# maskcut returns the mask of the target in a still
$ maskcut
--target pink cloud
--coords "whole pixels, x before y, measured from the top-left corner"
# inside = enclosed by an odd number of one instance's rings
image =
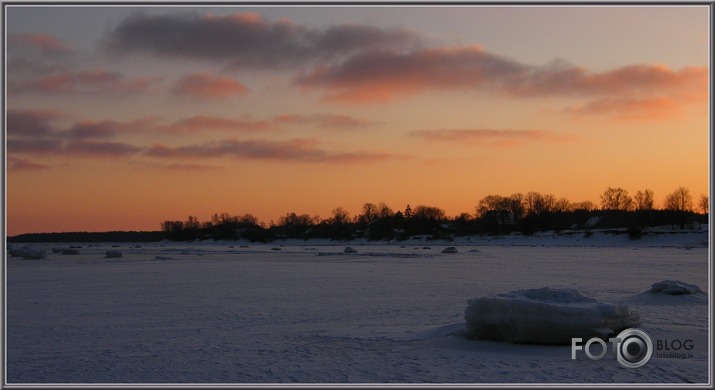
[[[17,44],[32,47],[40,50],[45,56],[53,56],[62,55],[70,53],[73,49],[70,45],[62,42],[57,38],[47,34],[26,34],[10,34],[8,37],[8,44]]]
[[[495,56],[476,46],[461,48],[447,48],[425,49],[408,53],[403,53],[392,50],[376,50],[355,55],[339,65],[318,67],[308,74],[295,80],[297,84],[305,88],[318,87],[326,88],[330,91],[323,99],[330,102],[354,103],[386,102],[400,96],[412,95],[430,89],[467,89],[482,86],[487,86],[495,75],[521,71],[521,65],[509,60]]]
[[[173,94],[179,96],[185,96],[206,99],[218,99],[244,95],[248,93],[248,89],[241,83],[230,78],[221,78],[208,73],[195,73],[184,76],[175,83],[172,89]]]
[[[634,96],[668,95],[675,96],[707,93],[708,71],[706,67],[686,67],[678,70],[662,65],[639,64],[624,66],[610,71],[596,72],[563,62],[555,62],[542,66],[529,65],[489,52],[478,46],[465,47],[424,49],[408,52],[402,52],[394,50],[377,50],[361,52],[340,63],[315,67],[312,71],[295,79],[295,84],[305,89],[315,89],[324,91],[322,99],[328,102],[351,104],[377,103],[437,90],[486,91],[521,97],[570,96],[609,96],[615,94]]]
[[[578,67],[567,67],[551,69],[547,67],[536,69],[518,78],[508,86],[508,92],[518,95],[531,96],[541,96],[558,95],[562,96],[575,95],[594,96],[619,94],[640,95],[661,94],[665,92],[679,93],[702,90],[707,88],[707,67],[686,67],[676,70],[664,65],[654,65],[638,64],[625,66],[610,71],[600,72],[591,72],[586,69]]]

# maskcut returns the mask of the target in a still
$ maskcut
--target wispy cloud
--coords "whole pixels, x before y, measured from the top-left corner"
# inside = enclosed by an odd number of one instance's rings
[[[68,127],[59,126],[57,121],[70,119],[69,115],[52,110],[32,109],[10,109],[7,113],[7,152],[17,158],[16,154],[43,155],[55,155],[59,154],[104,157],[112,157],[127,156],[141,151],[145,149],[128,143],[104,141],[128,133],[134,133],[145,130],[155,122],[155,118],[142,118],[126,122],[108,121],[102,121],[98,122],[86,120],[76,122]]]
[[[36,93],[59,94],[90,94],[123,96],[158,92],[161,78],[152,76],[128,77],[122,73],[101,68],[85,71],[63,71],[47,75],[26,78],[21,80],[15,79],[8,83],[8,90],[15,94],[32,92]]]
[[[158,126],[158,119],[151,117],[146,117],[124,122],[108,120],[103,121],[83,120],[75,123],[68,129],[62,132],[71,139],[82,139],[111,138],[123,134],[130,133],[145,132]]]
[[[239,132],[246,131],[257,131],[270,129],[272,125],[270,120],[256,120],[249,117],[237,118],[229,118],[213,116],[198,115],[176,121],[168,125],[162,126],[162,130],[173,133],[184,133],[221,130],[222,131],[235,131]]]
[[[151,157],[181,159],[190,158],[213,158],[230,157],[251,160],[267,160],[289,162],[324,163],[350,164],[356,163],[378,162],[405,157],[391,154],[359,151],[355,152],[340,152],[324,150],[317,147],[318,141],[311,139],[295,139],[284,141],[254,140],[246,140],[228,139],[208,143],[175,147],[171,147],[161,144],[154,144],[144,155]]]
[[[272,122],[277,124],[304,125],[315,126],[326,129],[354,129],[370,127],[378,123],[377,122],[346,115],[330,114],[286,114],[273,117]]]
[[[7,160],[10,170],[21,171],[42,171],[46,170],[50,168],[50,166],[42,164],[36,163],[26,159],[13,157],[9,157]]]
[[[377,122],[347,115],[331,114],[282,114],[262,119],[256,119],[250,116],[246,116],[235,118],[228,118],[216,116],[199,115],[182,119],[161,127],[165,131],[172,133],[189,133],[207,131],[221,131],[248,132],[282,129],[290,127],[306,126],[323,129],[343,129],[350,130],[370,127],[377,124]]]
[[[611,120],[627,122],[630,121],[660,121],[680,117],[683,113],[683,105],[682,101],[667,97],[656,97],[643,99],[629,98],[610,98],[591,101],[579,106],[568,107],[562,111],[577,119],[582,118],[592,119],[595,117],[602,117]]]
[[[214,165],[185,163],[167,163],[148,161],[130,161],[129,164],[137,169],[154,169],[179,172],[197,172],[218,170],[224,168],[218,165]]]
[[[6,113],[7,127],[7,135],[14,137],[41,137],[52,136],[57,130],[55,122],[60,119],[66,117],[66,115],[56,110],[40,109],[8,109]]]
[[[477,144],[503,147],[512,146],[524,143],[540,142],[545,143],[562,143],[574,140],[574,136],[570,135],[563,135],[549,130],[529,129],[441,129],[437,130],[420,130],[409,132],[410,136],[419,138],[433,142],[447,142],[462,145],[473,145]]]
[[[418,43],[419,39],[415,33],[404,29],[384,29],[366,25],[348,24],[332,26],[325,29],[317,29],[298,24],[286,19],[270,21],[255,13],[239,13],[223,16],[208,14],[187,13],[160,15],[135,14],[125,19],[103,38],[103,47],[116,54],[144,53],[167,57],[221,61],[232,67],[241,68],[286,69],[312,62],[340,57],[365,48],[401,46]]]
[[[47,154],[60,153],[63,149],[63,142],[59,139],[38,138],[36,139],[10,138],[12,139],[7,139],[6,144],[8,154],[14,153],[33,154]]]
[[[244,95],[248,94],[248,88],[239,82],[233,79],[224,77],[219,77],[209,73],[194,73],[182,77],[175,83],[172,89],[172,93],[177,96],[191,97],[205,99],[220,99]]]
[[[110,142],[86,140],[79,140],[75,141],[71,141],[66,144],[64,151],[73,155],[82,155],[100,157],[120,157],[132,155],[144,150],[145,148],[140,147],[126,143],[118,142]]]

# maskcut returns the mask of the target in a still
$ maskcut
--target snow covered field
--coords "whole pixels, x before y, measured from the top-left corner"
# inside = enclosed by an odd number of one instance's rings
[[[709,293],[707,232],[629,239],[623,235],[506,237],[498,239],[475,238],[446,243],[414,240],[387,244],[360,242],[340,243],[295,241],[265,244],[236,243],[79,244],[79,254],[51,253],[59,244],[31,245],[49,252],[43,260],[6,259],[7,383],[141,383],[246,384],[325,383],[345,384],[400,383],[459,384],[526,383],[707,383],[709,379],[708,295],[655,296],[642,294],[654,283],[668,279],[694,284]],[[624,303],[641,315],[641,328],[662,344],[691,340],[692,350],[656,350],[649,364],[636,369],[620,367],[612,350],[601,360],[590,360],[582,352],[572,361],[570,346],[537,345],[471,340],[459,335],[465,326],[464,313],[470,298],[543,287],[573,289],[604,302]],[[105,258],[107,250],[122,250],[123,258]],[[457,247],[458,253],[440,253],[447,246]],[[357,249],[357,253],[342,253],[346,245]]]

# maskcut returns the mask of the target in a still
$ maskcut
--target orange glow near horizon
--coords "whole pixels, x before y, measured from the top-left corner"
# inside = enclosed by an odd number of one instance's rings
[[[83,19],[58,19],[35,32],[35,18],[55,15],[53,6],[8,8],[7,44],[6,177],[6,234],[73,231],[158,230],[164,220],[185,220],[190,214],[205,222],[215,213],[252,214],[267,225],[290,212],[327,218],[337,206],[357,216],[363,204],[385,202],[395,211],[420,205],[441,207],[449,217],[473,212],[482,197],[535,191],[576,202],[590,201],[597,205],[606,187],[622,187],[633,196],[638,190],[652,189],[659,208],[666,196],[681,186],[688,188],[695,202],[709,192],[709,60],[707,7],[674,8],[673,26],[666,34],[658,23],[671,17],[657,8],[642,7],[652,17],[637,19],[638,28],[619,25],[605,13],[592,16],[585,7],[553,8],[553,14],[533,11],[551,23],[527,20],[510,32],[494,33],[507,10],[466,6],[459,15],[425,8],[403,17],[397,9],[336,8],[333,20],[320,18],[320,8],[278,7],[191,9],[187,12],[169,7],[144,15],[128,7],[89,7],[104,27],[78,31]],[[564,31],[567,41],[544,28],[567,18],[595,28]],[[640,7],[612,8],[612,15],[636,12]],[[523,36],[553,39],[521,44]],[[389,23],[377,16],[383,13],[395,16]],[[597,56],[580,44],[599,47]],[[607,36],[588,31],[613,31]]]

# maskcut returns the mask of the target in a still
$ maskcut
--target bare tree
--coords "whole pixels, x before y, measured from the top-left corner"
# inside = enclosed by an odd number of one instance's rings
[[[559,198],[554,204],[554,210],[560,212],[566,212],[573,211],[572,205],[570,201],[568,199],[564,198]]]
[[[392,209],[384,202],[380,202],[377,207],[378,207],[378,214],[380,218],[384,218],[391,217],[394,213]]]
[[[516,221],[517,220],[521,219],[525,213],[524,197],[521,193],[517,193],[509,196],[508,201],[508,206]]]
[[[682,186],[677,188],[674,192],[668,195],[665,200],[665,209],[669,210],[678,211],[692,211],[693,207],[693,201],[692,196],[687,188]]]
[[[335,224],[344,224],[349,222],[349,214],[346,210],[341,207],[338,207],[332,210],[332,217],[330,221]]]
[[[413,219],[423,220],[440,221],[446,219],[446,215],[445,211],[440,208],[431,206],[417,205],[413,212]]]
[[[701,195],[698,202],[698,206],[700,210],[703,214],[708,214],[709,212],[709,199],[708,195],[704,194],[701,194]]]
[[[544,195],[538,192],[530,191],[523,198],[523,204],[526,215],[540,215],[549,212],[555,211],[555,207],[558,199],[552,194],[548,194]]]
[[[592,202],[587,200],[586,201],[576,202],[571,204],[571,209],[574,210],[581,210],[592,211],[596,209],[596,205]]]
[[[633,205],[633,201],[626,190],[622,188],[614,188],[608,187],[606,191],[600,196],[601,200],[601,206],[603,210],[619,210],[626,211],[631,210]]]
[[[510,212],[510,203],[509,198],[499,195],[488,195],[480,200],[475,210],[478,217],[482,217],[488,213],[497,211],[500,212]]]
[[[259,221],[257,217],[249,213],[248,213],[238,218],[238,223],[245,226],[259,226]]]
[[[378,208],[375,204],[371,203],[365,203],[362,207],[363,214],[359,216],[360,222],[367,223],[371,222],[378,217],[379,212]]]
[[[653,191],[649,190],[648,188],[643,191],[638,190],[634,197],[634,201],[636,210],[652,210],[655,208],[655,204],[654,200]]]

